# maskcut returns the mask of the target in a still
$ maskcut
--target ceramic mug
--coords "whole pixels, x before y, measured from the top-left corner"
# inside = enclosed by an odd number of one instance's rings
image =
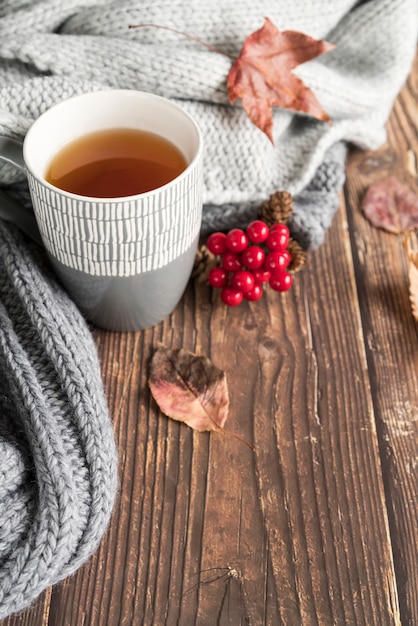
[[[23,144],[23,161],[27,175],[34,213],[44,247],[56,272],[67,291],[88,320],[103,328],[119,331],[134,331],[144,329],[160,322],[172,312],[183,294],[192,270],[200,231],[202,208],[202,138],[197,124],[182,108],[167,99],[148,93],[130,90],[106,90],[75,96],[50,108],[37,119],[28,131]],[[98,131],[117,128],[132,128],[157,134],[175,145],[185,157],[186,167],[175,179],[155,189],[135,195],[112,198],[87,197],[64,191],[46,181],[45,176],[50,162],[63,146],[85,135]],[[19,148],[4,139],[0,144],[0,155],[19,166]]]

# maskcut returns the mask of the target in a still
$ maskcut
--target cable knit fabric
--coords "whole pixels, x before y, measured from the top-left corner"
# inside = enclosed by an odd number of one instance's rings
[[[35,118],[53,104],[71,95],[101,88],[129,88],[150,91],[176,100],[195,117],[202,129],[205,143],[203,232],[245,223],[254,216],[259,205],[274,191],[285,188],[295,196],[295,211],[291,226],[292,234],[309,248],[319,245],[338,205],[338,195],[344,180],[345,145],[352,142],[363,148],[377,148],[385,139],[384,125],[396,96],[408,74],[415,50],[418,24],[416,0],[240,0],[213,0],[204,4],[199,0],[156,0],[152,2],[143,0],[6,0],[0,4],[0,132],[22,138]],[[154,28],[129,29],[129,25],[151,23],[172,27],[195,36],[229,54],[237,55],[246,37],[261,26],[266,15],[282,30],[294,29],[335,43],[336,49],[298,67],[295,71],[315,93],[332,120],[332,125],[279,109],[274,112],[274,145],[248,120],[239,103],[231,107],[227,100],[226,80],[232,60],[173,32]],[[3,165],[0,169],[0,184],[14,187],[23,193],[25,187],[20,174]]]
[[[116,491],[117,457],[112,428],[104,395],[95,344],[81,314],[52,276],[41,249],[12,228],[0,223],[0,619],[26,607],[46,588],[74,572],[95,550],[108,524]]]

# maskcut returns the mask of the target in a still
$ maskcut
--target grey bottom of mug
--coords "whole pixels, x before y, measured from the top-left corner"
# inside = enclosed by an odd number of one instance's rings
[[[121,332],[143,330],[161,322],[173,311],[182,296],[194,265],[198,236],[192,246],[183,254],[161,268],[130,277],[107,277],[93,276],[65,266],[50,255],[50,259],[55,271],[69,294],[89,322],[101,328]]]

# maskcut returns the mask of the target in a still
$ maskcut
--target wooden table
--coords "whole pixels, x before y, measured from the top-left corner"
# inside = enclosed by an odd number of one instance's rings
[[[193,280],[173,315],[163,323],[142,333],[119,334],[101,331],[95,333],[120,455],[120,489],[109,531],[94,557],[73,577],[42,595],[30,610],[1,622],[3,626],[239,626],[418,625],[418,325],[413,319],[408,298],[407,268],[401,238],[373,228],[361,213],[360,200],[371,181],[393,172],[417,189],[418,135],[418,62],[396,103],[388,125],[388,143],[377,152],[352,151],[347,166],[347,181],[339,210],[323,246],[309,255],[308,265],[296,276],[293,289],[284,296],[271,292],[258,303],[227,309],[206,285]],[[161,415],[147,388],[148,362],[158,342],[204,354],[227,373],[231,402],[228,427],[254,444],[255,452],[229,436],[195,432]]]

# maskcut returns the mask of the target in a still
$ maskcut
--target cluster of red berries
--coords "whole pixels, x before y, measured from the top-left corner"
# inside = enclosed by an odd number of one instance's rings
[[[221,288],[221,298],[224,303],[230,306],[238,306],[244,298],[249,301],[258,301],[263,295],[263,283],[268,283],[272,289],[280,292],[287,291],[292,285],[292,276],[287,270],[291,258],[287,248],[289,240],[289,230],[285,224],[278,223],[269,228],[267,224],[260,220],[255,220],[249,224],[245,231],[237,228],[231,230],[227,233],[217,232],[210,235],[207,241],[207,247],[211,253],[221,256],[221,264],[210,271],[208,278],[209,283],[212,287]]]

